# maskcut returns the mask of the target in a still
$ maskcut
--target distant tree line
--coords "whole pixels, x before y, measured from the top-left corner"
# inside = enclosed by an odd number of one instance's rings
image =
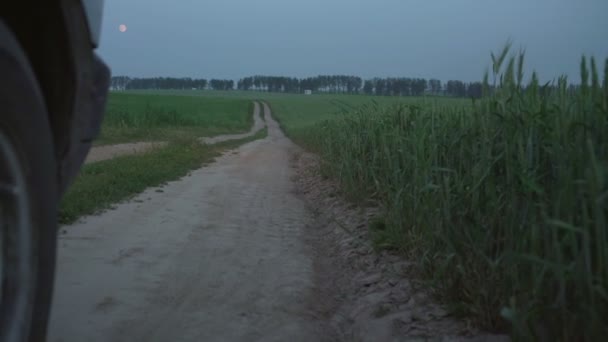
[[[238,81],[237,86],[238,90],[250,90],[274,92],[301,93],[306,90],[310,90],[316,92],[353,94],[359,93],[363,82],[361,77],[340,75],[322,75],[320,76],[312,77],[301,79],[289,77],[265,76],[254,76],[244,78]]]
[[[375,78],[363,81],[361,77],[342,75],[322,75],[300,79],[292,77],[272,76],[263,76],[259,75],[240,79],[236,84],[236,88],[240,90],[247,90],[290,93],[302,93],[308,90],[318,93],[363,94],[381,96],[415,96],[428,95],[462,97],[478,98],[482,96],[482,84],[478,82],[467,83],[456,80],[450,80],[444,84],[439,79],[407,78]],[[235,82],[232,80],[212,79],[208,81],[204,79],[161,77],[149,78],[132,78],[125,76],[114,76],[111,81],[111,88],[115,90],[156,89],[163,89],[234,90]]]
[[[234,89],[234,80],[223,80],[213,79],[209,81],[205,79],[181,78],[165,77],[143,78],[133,78],[126,76],[115,76],[111,78],[110,88],[114,90],[134,90],[139,89],[143,90],[154,89],[160,89],[164,90],[171,89],[197,89],[202,90],[206,89],[219,90],[230,90]]]
[[[302,93],[307,90],[319,93],[361,94],[383,96],[410,96],[435,95],[478,98],[482,96],[482,84],[478,82],[468,83],[452,80],[443,85],[439,79],[405,78],[376,78],[363,81],[360,77],[340,75],[323,75],[301,79],[290,77],[262,76],[258,75],[241,79],[237,83],[237,89],[273,92]]]
[[[417,78],[375,78],[371,80],[366,80],[363,89],[363,93],[370,95],[397,96],[417,96],[424,95],[430,82],[425,79]]]
[[[481,98],[483,89],[481,82],[475,82],[467,83],[456,80],[451,80],[444,84],[439,79],[405,78],[375,78],[364,82],[362,93],[369,95],[386,96],[416,96],[427,95],[444,96]]]

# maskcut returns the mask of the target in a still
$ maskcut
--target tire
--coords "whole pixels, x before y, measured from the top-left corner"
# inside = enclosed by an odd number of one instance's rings
[[[0,341],[45,341],[54,279],[57,227],[58,175],[51,130],[43,96],[33,71],[17,40],[4,23],[0,21],[0,105],[0,244],[2,281],[0,289]],[[7,185],[2,193],[2,181]],[[15,183],[11,189],[11,182]]]

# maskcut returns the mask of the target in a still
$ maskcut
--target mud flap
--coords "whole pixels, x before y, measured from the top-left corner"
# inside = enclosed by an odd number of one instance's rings
[[[105,111],[111,76],[110,70],[106,64],[95,54],[93,54],[91,81],[81,86],[85,88],[77,91],[78,96],[75,100],[75,112],[73,116],[71,145],[68,153],[62,161],[60,168],[60,193],[63,194],[75,178],[84,162],[91,147],[91,143],[99,134],[101,124]]]

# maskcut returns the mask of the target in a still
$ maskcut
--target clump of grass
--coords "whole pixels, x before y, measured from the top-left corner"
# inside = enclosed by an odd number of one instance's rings
[[[377,243],[398,248],[417,260],[423,272],[431,278],[439,292],[461,312],[471,316],[484,328],[511,331],[515,339],[546,340],[599,340],[608,334],[608,149],[608,59],[602,87],[595,61],[582,58],[580,87],[571,87],[563,76],[554,83],[540,87],[535,73],[527,86],[523,84],[524,52],[509,58],[509,45],[492,59],[492,85],[484,78],[485,97],[471,106],[446,106],[437,101],[423,100],[415,104],[389,106],[370,105],[313,126],[307,133],[307,140],[324,158],[323,171],[338,178],[344,191],[354,199],[375,196],[385,204],[386,216]]]

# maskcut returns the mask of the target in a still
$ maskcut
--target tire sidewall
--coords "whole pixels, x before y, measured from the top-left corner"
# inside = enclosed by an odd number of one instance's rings
[[[48,116],[41,91],[33,72],[25,55],[14,38],[4,24],[0,21],[0,82],[0,128],[10,139],[21,161],[29,195],[31,219],[35,241],[33,245],[34,251],[36,280],[31,304],[33,309],[30,332],[30,341],[43,341],[45,338],[53,287],[55,264],[58,196],[57,187],[57,166]]]

